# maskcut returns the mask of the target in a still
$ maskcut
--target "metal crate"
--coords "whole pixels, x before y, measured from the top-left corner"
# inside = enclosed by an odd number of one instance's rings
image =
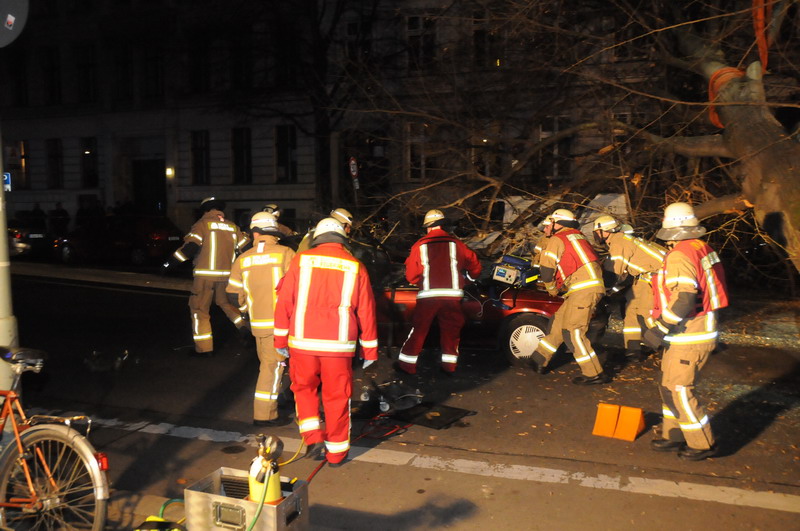
[[[245,531],[255,516],[258,509],[258,503],[244,499],[249,495],[248,475],[247,471],[222,467],[186,488],[184,493],[186,524],[189,531]],[[284,499],[276,505],[264,504],[261,513],[253,531],[268,531],[287,530],[298,531],[310,529],[308,509],[308,483],[299,479],[290,484],[291,479],[281,476],[281,488]]]

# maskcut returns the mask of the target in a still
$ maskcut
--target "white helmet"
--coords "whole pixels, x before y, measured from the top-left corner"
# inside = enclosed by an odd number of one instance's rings
[[[699,225],[699,221],[695,215],[693,207],[687,203],[683,202],[677,202],[667,206],[664,211],[664,216],[662,224],[662,228],[667,229],[679,227],[691,227]]]
[[[314,230],[313,236],[315,239],[325,234],[332,233],[340,235],[345,238],[347,238],[343,225],[337,220],[331,217],[320,220]]]
[[[431,226],[435,223],[439,221],[444,219],[445,217],[442,211],[437,209],[430,209],[425,215],[423,222],[423,227],[427,228]]]
[[[567,209],[556,209],[547,219],[552,223],[556,223],[560,221],[575,221],[574,213]]]
[[[250,229],[259,229],[264,232],[269,232],[280,233],[277,221],[273,214],[265,212],[257,212],[252,216],[250,224]]]
[[[272,214],[277,220],[280,216],[280,210],[277,204],[266,204],[262,210],[264,212]]]
[[[702,236],[706,231],[705,227],[700,226],[692,206],[684,202],[677,202],[667,206],[664,211],[664,217],[662,223],[662,227],[656,234],[656,238],[666,241],[677,241],[696,238]]]
[[[624,234],[633,235],[635,232],[634,228],[631,225],[624,223],[620,225],[618,230]]]
[[[344,225],[352,225],[353,221],[353,217],[351,213],[347,210],[343,208],[336,208],[330,212],[330,217],[335,219]]]
[[[620,226],[619,222],[613,217],[609,215],[600,215],[594,220],[593,225],[593,230],[597,231],[602,230],[608,232],[616,232]]]

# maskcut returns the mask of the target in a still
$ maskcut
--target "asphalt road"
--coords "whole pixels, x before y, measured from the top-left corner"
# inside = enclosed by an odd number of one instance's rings
[[[608,386],[583,388],[570,384],[578,369],[566,356],[554,372],[542,377],[523,367],[510,367],[491,349],[463,346],[459,370],[453,379],[440,375],[430,351],[423,358],[419,386],[428,402],[476,412],[441,430],[415,425],[383,439],[372,436],[385,427],[358,420],[353,424],[354,460],[339,469],[321,468],[310,484],[310,519],[314,529],[473,529],[486,526],[507,529],[675,529],[800,529],[800,366],[796,349],[734,343],[713,356],[697,389],[706,400],[722,450],[720,457],[697,463],[682,462],[673,455],[649,451],[650,430],[658,421],[657,358],[627,365],[619,359],[618,337],[610,333],[600,348],[615,379]],[[183,498],[184,488],[223,466],[245,470],[255,451],[250,407],[257,367],[253,346],[240,344],[219,312],[215,317],[215,337],[221,345],[217,358],[192,359],[186,294],[149,276],[146,290],[130,274],[86,273],[82,281],[14,275],[13,294],[22,345],[48,350],[52,355],[43,375],[25,375],[25,405],[44,411],[90,413],[95,420],[92,442],[111,457],[110,477],[114,495],[111,529],[130,529],[169,498]],[[591,433],[599,401],[643,408],[648,428],[633,442],[595,436]],[[355,388],[392,378],[391,361],[385,356],[367,375],[357,370]],[[319,463],[303,459],[282,467],[282,475],[307,479]],[[286,442],[286,460],[300,446],[296,426],[270,430]],[[181,516],[181,504],[171,504],[166,512]]]

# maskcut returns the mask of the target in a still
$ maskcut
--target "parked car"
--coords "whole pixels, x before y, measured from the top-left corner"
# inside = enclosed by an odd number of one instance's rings
[[[7,223],[7,229],[10,257],[21,257],[43,259],[47,259],[52,258],[56,239],[39,223],[34,220],[27,221],[18,219],[10,219]]]
[[[180,246],[183,234],[168,218],[161,216],[126,215],[124,216],[111,216],[92,220],[65,237],[59,239],[56,244],[56,254],[62,263],[109,263],[140,266],[162,262]]]
[[[517,364],[521,358],[529,358],[547,332],[550,319],[563,302],[563,298],[551,296],[545,292],[535,288],[535,283],[530,283],[528,287],[505,284],[489,278],[481,278],[478,282],[467,285],[462,300],[462,308],[467,320],[462,333],[462,343],[497,347],[511,364]],[[409,334],[411,327],[411,318],[415,307],[418,288],[405,282],[402,264],[393,264],[394,271],[375,287],[377,316],[379,329],[379,343],[393,349],[399,349]],[[599,306],[590,325],[589,336],[594,342],[604,332],[608,317],[604,307]]]

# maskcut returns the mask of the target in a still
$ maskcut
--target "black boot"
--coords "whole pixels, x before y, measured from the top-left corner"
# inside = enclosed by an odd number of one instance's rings
[[[660,438],[656,438],[650,441],[650,446],[652,450],[660,452],[679,451],[685,447],[685,441],[674,441],[667,439]]]
[[[678,457],[683,460],[694,461],[699,461],[716,455],[718,450],[716,445],[706,449],[695,449],[688,447],[681,449],[678,453]]]
[[[593,385],[609,383],[612,379],[605,373],[603,372],[593,377],[589,377],[581,375],[573,379],[571,383],[578,385]]]

